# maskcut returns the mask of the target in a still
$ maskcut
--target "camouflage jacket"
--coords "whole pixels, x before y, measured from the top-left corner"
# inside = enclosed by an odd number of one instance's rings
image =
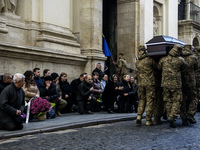
[[[195,72],[196,80],[196,85],[197,83],[199,87],[200,83],[200,55],[197,53],[195,53],[195,55],[198,59],[198,68]]]
[[[123,57],[119,59],[118,62],[117,67],[118,65],[118,74],[123,74],[124,76],[127,72],[127,62],[126,61]]]
[[[196,85],[195,72],[198,68],[198,60],[196,56],[192,54],[192,52],[188,49],[184,49],[182,55],[182,56],[188,64],[188,68],[182,73],[182,81],[183,85],[181,86],[186,87],[195,87]]]
[[[138,73],[137,71],[138,85],[140,86],[144,86],[155,85],[155,69],[157,68],[157,64],[156,63],[152,58],[146,56],[148,55],[144,52],[146,51],[139,51],[138,60],[136,62],[136,66]]]
[[[162,76],[161,87],[170,88],[182,88],[181,73],[181,71],[187,69],[187,65],[188,65],[186,61],[180,55],[179,50],[178,52],[177,48],[173,48],[169,53],[168,56],[162,57],[159,62],[158,65],[158,69],[162,70]]]

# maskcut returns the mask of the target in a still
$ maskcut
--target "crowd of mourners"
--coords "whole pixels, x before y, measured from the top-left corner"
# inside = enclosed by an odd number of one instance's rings
[[[137,112],[138,102],[138,86],[135,82],[133,76],[125,75],[120,80],[117,74],[112,75],[108,80],[108,75],[102,72],[101,67],[101,63],[98,63],[95,68],[91,75],[86,73],[82,73],[79,77],[80,78],[74,79],[70,84],[67,80],[67,73],[63,72],[59,75],[60,74],[53,72],[52,74],[49,69],[44,69],[42,78],[40,75],[40,68],[34,68],[33,71],[28,70],[23,74],[18,73],[14,75],[7,73],[0,76],[0,122],[0,129],[13,130],[18,130],[23,128],[23,122],[21,118],[24,112],[26,116],[29,115],[29,120],[36,118],[36,115],[27,114],[28,104],[33,102],[34,99],[41,98],[47,100],[49,103],[54,104],[51,108],[52,111],[45,113],[45,118],[54,118],[60,116],[64,113],[78,112],[80,114],[92,114],[93,112],[106,111],[109,113],[130,113]]]
[[[13,75],[6,73],[0,77],[0,129],[13,130],[18,130],[23,128],[24,116],[26,116],[26,122],[37,117],[40,121],[46,118],[53,118],[60,116],[64,113],[78,112],[80,114],[92,114],[93,112],[106,111],[109,113],[137,113],[136,123],[140,125],[142,121],[143,114],[146,110],[146,126],[162,123],[161,118],[168,120],[170,127],[176,127],[175,121],[180,114],[182,125],[196,124],[195,116],[200,96],[200,60],[199,49],[193,50],[192,45],[185,45],[183,49],[180,45],[174,45],[167,55],[159,58],[153,58],[148,56],[146,47],[142,44],[139,48],[138,58],[136,61],[136,74],[137,83],[134,77],[126,74],[127,63],[123,56],[124,54],[120,52],[118,63],[114,63],[118,69],[118,74],[114,74],[110,77],[101,71],[101,63],[97,64],[91,75],[83,72],[77,79],[74,79],[70,84],[67,80],[67,73],[63,72],[60,74],[53,72],[52,74],[49,69],[44,69],[42,78],[40,75],[40,68],[34,68],[33,71],[28,70],[23,74],[17,73]],[[45,106],[40,110],[44,112],[39,112],[39,107],[42,103]],[[48,107],[48,111],[44,110]]]

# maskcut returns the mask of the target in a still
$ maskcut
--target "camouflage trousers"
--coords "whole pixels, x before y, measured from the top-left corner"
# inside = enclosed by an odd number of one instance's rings
[[[176,118],[177,118],[180,112],[181,103],[183,99],[182,93],[182,89],[181,88],[179,89],[163,88],[163,100],[165,104],[165,108],[167,115],[168,118],[169,116],[175,119]]]
[[[155,86],[149,86],[143,87],[139,86],[139,101],[138,112],[137,114],[141,116],[142,116],[145,110],[145,106],[146,108],[146,120],[149,121],[151,120],[153,113],[154,109],[155,95]]]
[[[197,85],[196,88],[197,94],[197,98],[200,99],[200,85]]]
[[[162,116],[163,116],[164,110],[164,106],[163,97],[162,93],[163,91],[161,87],[156,87],[156,98],[155,102],[154,117],[154,121],[159,121]]]
[[[186,115],[187,113],[193,116],[196,114],[197,106],[198,103],[196,90],[193,86],[193,88],[185,87],[182,89],[183,93],[183,102],[181,104],[181,112],[180,114],[183,121],[187,120],[186,119]]]
[[[57,111],[55,112],[60,111],[64,108],[66,108],[64,107],[68,104],[67,103],[64,99],[58,100],[57,98],[56,103],[55,109]]]

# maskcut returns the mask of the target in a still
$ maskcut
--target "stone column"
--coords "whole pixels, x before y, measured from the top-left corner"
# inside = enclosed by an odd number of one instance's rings
[[[191,19],[190,16],[190,0],[186,0],[186,20],[190,20]]]
[[[104,60],[106,59],[103,53],[102,46],[102,0],[80,0],[80,38],[81,52],[82,54],[87,56],[88,58],[88,63],[87,63],[85,68],[85,72],[89,73],[93,72],[92,71],[95,67],[97,63],[98,62],[102,62],[100,63],[104,64]]]
[[[118,54],[121,52],[123,52],[127,61],[129,69],[130,68],[136,69],[135,68],[135,64],[137,52],[138,43],[137,43],[139,36],[139,32],[137,29],[138,25],[139,25],[137,16],[138,4],[137,0],[117,0],[117,42]]]

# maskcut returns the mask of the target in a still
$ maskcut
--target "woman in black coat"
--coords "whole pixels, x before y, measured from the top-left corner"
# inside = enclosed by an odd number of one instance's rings
[[[118,85],[119,87],[123,87],[123,90],[118,91],[119,97],[118,108],[118,112],[121,113],[125,113],[129,112],[129,98],[131,94],[132,96],[133,92],[131,91],[131,87],[129,82],[130,78],[130,76],[128,75],[124,75],[123,79],[122,80]]]
[[[118,92],[117,81],[117,75],[114,74],[109,80],[109,81],[106,85],[103,93],[102,94],[102,100],[106,110],[109,112],[107,113],[112,113],[114,109],[114,103],[117,99],[117,94],[118,96],[117,90]]]

